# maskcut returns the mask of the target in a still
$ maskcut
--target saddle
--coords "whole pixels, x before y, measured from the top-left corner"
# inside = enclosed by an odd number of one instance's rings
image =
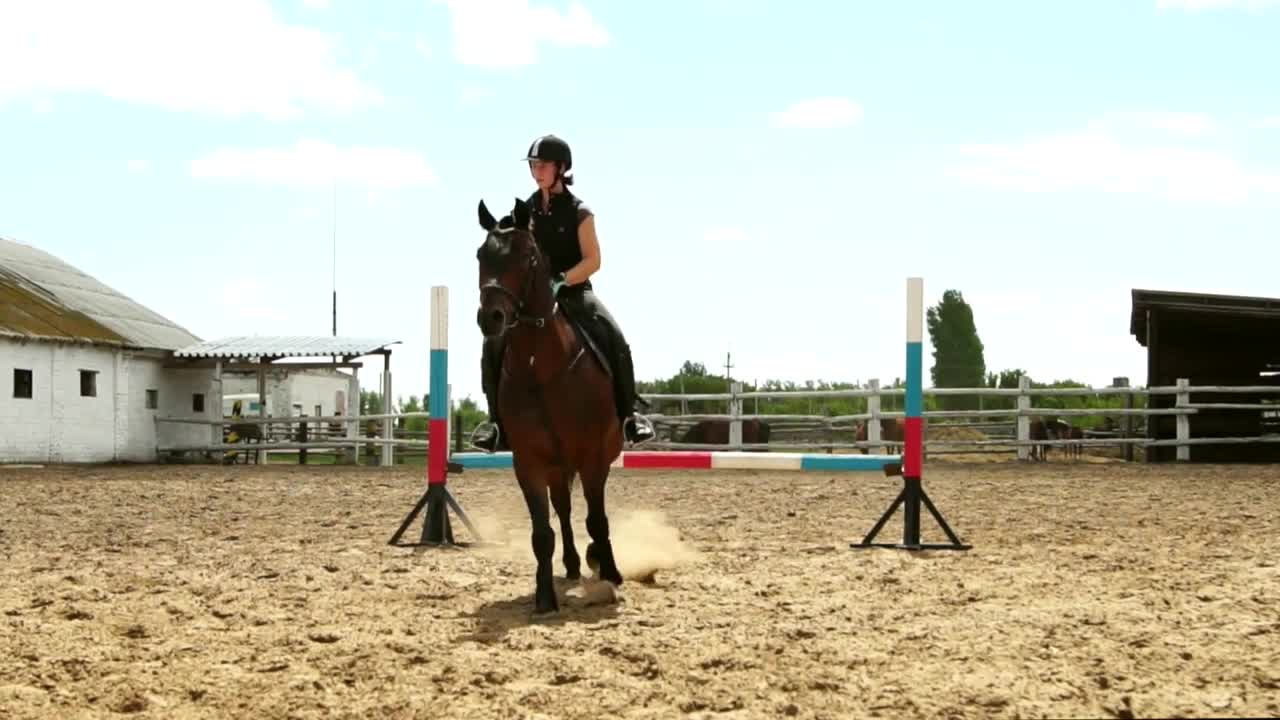
[[[613,370],[609,359],[609,355],[605,350],[608,341],[605,335],[605,330],[595,314],[588,315],[573,302],[561,302],[558,306],[579,340],[597,360],[606,375],[613,380]]]

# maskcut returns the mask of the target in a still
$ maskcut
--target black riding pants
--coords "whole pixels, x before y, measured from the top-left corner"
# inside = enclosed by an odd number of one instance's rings
[[[635,410],[636,394],[633,364],[630,348],[618,324],[606,307],[592,290],[579,286],[564,289],[559,296],[559,301],[566,313],[583,326],[609,359],[613,374],[613,387],[619,417],[627,417]],[[489,415],[497,419],[497,388],[501,373],[502,354],[505,344],[505,336],[485,338],[482,356],[482,388],[488,402]]]

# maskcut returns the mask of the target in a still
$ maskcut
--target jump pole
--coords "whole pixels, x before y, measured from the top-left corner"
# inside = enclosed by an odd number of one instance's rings
[[[904,487],[890,506],[860,543],[851,543],[851,547],[860,549],[876,547],[912,550],[968,550],[972,547],[961,542],[929,498],[922,485],[923,447],[923,387],[922,376],[923,354],[923,279],[918,277],[907,278],[906,396],[903,459],[901,469],[885,467],[886,475],[901,473]],[[920,538],[920,510],[923,503],[949,539],[949,543],[921,543]],[[903,509],[903,538],[901,543],[876,543],[872,541],[896,511],[900,504]]]
[[[478,542],[482,538],[447,487],[448,472],[462,473],[463,466],[449,461],[448,417],[449,413],[448,382],[448,288],[443,286],[433,286],[430,298],[431,323],[430,327],[429,434],[426,490],[391,538],[389,544],[396,545],[419,513],[425,511],[422,534],[419,543],[403,543],[412,546],[464,546],[469,543],[455,543],[448,512],[451,508]]]

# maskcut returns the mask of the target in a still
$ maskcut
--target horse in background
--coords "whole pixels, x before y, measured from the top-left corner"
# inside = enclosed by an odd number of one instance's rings
[[[730,426],[732,421],[723,419],[698,421],[686,430],[677,442],[685,444],[705,444],[728,445]],[[770,436],[770,427],[768,423],[757,419],[745,419],[741,421],[742,427],[742,444],[768,444]]]
[[[879,418],[881,441],[891,444],[883,446],[888,454],[900,454],[902,450],[902,445],[905,441],[905,420],[901,418]],[[858,443],[867,441],[868,435],[867,421],[859,421],[855,428],[855,439]],[[869,453],[869,448],[864,447],[858,449],[864,455]]]

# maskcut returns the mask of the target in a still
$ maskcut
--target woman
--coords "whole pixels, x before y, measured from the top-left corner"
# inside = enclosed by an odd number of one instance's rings
[[[612,369],[615,399],[626,440],[634,444],[653,439],[652,425],[635,411],[636,402],[647,404],[636,393],[630,348],[616,322],[595,294],[589,278],[601,267],[600,250],[595,230],[593,212],[566,187],[571,184],[572,155],[569,145],[553,134],[535,139],[524,157],[538,188],[528,201],[533,210],[535,240],[548,261],[553,278],[553,292],[561,304],[576,318],[586,318],[589,332],[592,317],[597,317],[605,336],[604,349],[609,356]],[[490,452],[508,448],[497,411],[497,387],[501,371],[502,338],[486,339],[482,356],[482,386],[488,405],[490,423],[478,428],[471,438],[474,446]]]

